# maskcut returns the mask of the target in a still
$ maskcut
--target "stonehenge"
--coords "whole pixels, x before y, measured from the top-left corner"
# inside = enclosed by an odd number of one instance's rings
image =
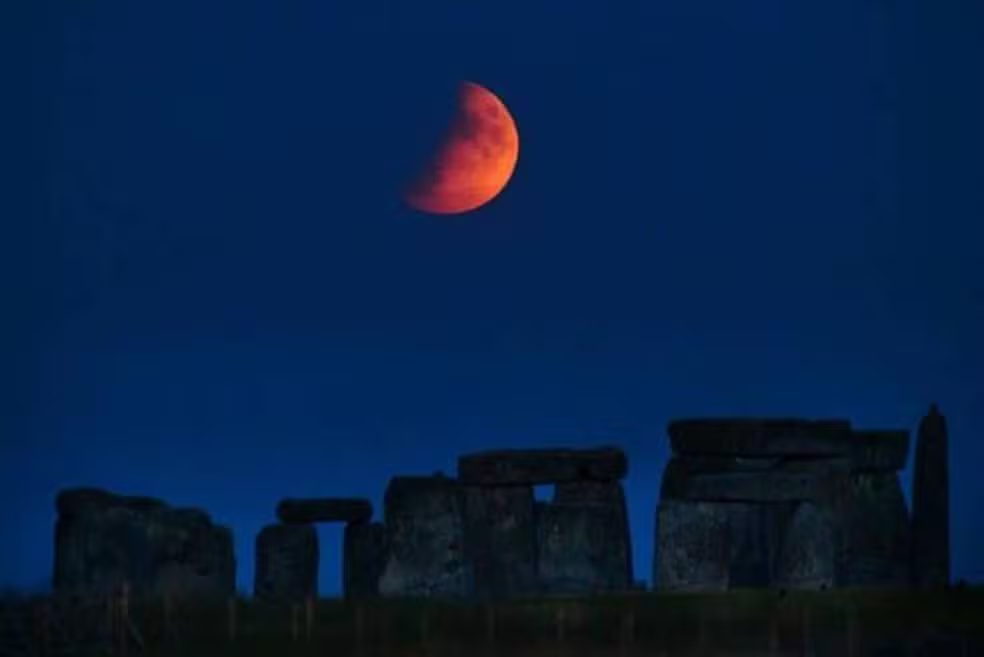
[[[856,431],[845,420],[743,419],[684,420],[671,423],[668,430],[673,455],[664,471],[657,513],[653,577],[658,588],[673,590],[724,590],[753,587],[806,588],[905,586],[908,578],[911,523],[897,472],[906,465],[909,442],[908,431]]]
[[[310,597],[316,597],[320,555],[315,522],[345,522],[345,537],[343,551],[343,583],[345,596],[349,598],[364,598],[376,595],[377,574],[382,557],[378,523],[371,523],[373,508],[369,500],[358,498],[330,498],[284,498],[277,504],[275,512],[279,522],[262,527],[256,538],[254,581],[254,596],[259,599],[275,602],[295,602]]]
[[[664,468],[655,517],[652,581],[654,588],[669,591],[724,591],[746,588],[817,589],[849,587],[940,587],[950,583],[947,423],[934,404],[918,427],[911,515],[898,476],[907,463],[910,438],[906,430],[856,430],[848,421],[763,418],[676,420],[666,428],[672,453]],[[461,455],[456,475],[397,475],[390,479],[383,498],[382,519],[374,520],[370,500],[349,497],[285,498],[275,505],[274,520],[255,535],[254,597],[280,604],[317,596],[321,556],[316,523],[343,523],[342,576],[345,598],[420,597],[507,599],[527,596],[578,595],[636,590],[630,529],[623,481],[629,470],[623,450],[606,446],[587,449],[494,450]],[[200,510],[175,508],[156,498],[119,495],[97,489],[77,488],[61,491],[56,500],[54,587],[57,593],[105,593],[128,581],[136,595],[229,596],[236,592],[232,533]],[[551,498],[536,500],[535,486],[553,485]]]
[[[133,595],[226,596],[235,592],[235,563],[231,530],[213,523],[207,513],[197,509],[175,508],[156,498],[118,495],[103,490],[88,488],[74,488],[59,492],[56,501],[57,517],[55,531],[53,589],[58,594],[104,594],[117,589],[124,581],[130,584]]]

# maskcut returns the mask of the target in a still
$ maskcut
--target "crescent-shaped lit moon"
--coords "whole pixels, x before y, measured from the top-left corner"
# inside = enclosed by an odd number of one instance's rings
[[[465,81],[459,86],[457,111],[451,125],[435,155],[424,171],[409,187],[404,195],[405,201],[412,207],[422,212],[447,215],[464,213],[483,206],[500,194],[512,176],[518,160],[519,138],[516,123],[503,102],[491,91],[476,83]]]

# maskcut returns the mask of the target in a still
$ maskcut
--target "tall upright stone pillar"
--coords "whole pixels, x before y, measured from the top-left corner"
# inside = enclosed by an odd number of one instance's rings
[[[266,526],[257,534],[256,543],[254,591],[255,597],[264,601],[281,602],[296,602],[310,596],[317,596],[318,569],[319,557],[317,533],[313,526],[305,524],[289,524],[281,523]]]
[[[913,506],[912,531],[911,577],[914,586],[927,588],[946,586],[950,580],[950,568],[948,438],[946,422],[934,403],[919,425],[916,449],[912,502]]]

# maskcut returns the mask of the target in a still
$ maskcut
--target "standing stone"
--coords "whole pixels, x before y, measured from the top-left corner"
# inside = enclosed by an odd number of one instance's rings
[[[538,551],[538,576],[543,593],[552,594],[583,594],[626,589],[625,574],[625,550],[611,549],[607,538],[615,534],[619,526],[618,518],[608,508],[537,503]]]
[[[79,488],[62,491],[55,502],[58,513],[56,524],[53,587],[57,593],[104,594],[126,581],[135,595],[226,596],[235,591],[235,564],[232,535],[229,529],[213,524],[207,513],[197,509],[174,508],[155,498],[117,495],[100,489]]]
[[[536,529],[534,519],[534,494],[531,486],[491,487],[466,486],[464,490],[465,499],[464,534],[467,561],[472,565],[474,576],[474,590],[477,596],[495,598],[512,597],[534,593],[537,587],[536,568]]]
[[[728,548],[728,589],[767,588],[773,583],[783,531],[792,512],[792,504],[762,504],[727,503],[722,505],[726,517],[725,538]]]
[[[295,602],[317,594],[318,565],[319,555],[317,534],[314,526],[295,524],[274,524],[264,527],[258,534],[256,540],[256,560],[254,586],[254,594],[258,599],[275,602]]]
[[[845,496],[839,507],[840,535],[837,559],[837,585],[844,587],[902,587],[907,583],[910,536],[910,523],[902,488],[897,474],[893,472],[855,472],[850,477]]]
[[[911,568],[911,577],[913,584],[919,587],[943,587],[950,583],[950,519],[949,496],[948,441],[946,421],[934,403],[919,425],[913,482],[913,513],[912,524],[913,538]]]
[[[346,598],[351,599],[373,598],[379,595],[379,584],[386,558],[386,533],[383,523],[352,523],[345,526],[344,539],[343,568],[344,578],[344,593]]]
[[[837,525],[834,511],[830,505],[821,505],[805,502],[797,505],[785,529],[778,556],[774,584],[777,588],[816,590],[831,588],[835,585],[837,545]]]
[[[656,526],[656,554],[654,579],[657,588],[670,591],[724,591],[728,589],[730,556],[727,538],[728,516],[725,504],[717,503],[661,501],[657,511]]]
[[[444,476],[422,477],[393,477],[387,488],[384,501],[387,552],[386,561],[380,581],[380,593],[385,596],[464,596],[472,593],[472,574],[463,554],[464,502],[462,489],[456,480]]]
[[[598,507],[606,510],[610,515],[600,526],[611,529],[611,534],[600,538],[608,546],[607,550],[611,558],[605,561],[612,569],[603,579],[614,583],[613,590],[625,590],[630,588],[634,581],[631,534],[625,496],[622,484],[617,481],[601,482],[591,481],[570,482],[555,485],[554,505],[585,507]]]

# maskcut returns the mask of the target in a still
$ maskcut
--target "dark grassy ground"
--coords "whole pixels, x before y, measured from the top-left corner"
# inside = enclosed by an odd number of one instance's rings
[[[874,654],[923,655],[967,657],[984,654],[984,587],[924,593],[911,592],[835,591],[781,595],[773,591],[735,592],[724,594],[640,594],[578,598],[533,599],[490,605],[474,603],[413,600],[381,600],[355,604],[325,598],[310,605],[310,626],[305,606],[269,606],[247,599],[234,600],[235,628],[230,628],[230,601],[176,601],[171,606],[169,624],[162,601],[132,601],[130,615],[144,649],[138,651],[136,636],[129,636],[126,657],[298,657],[363,655],[367,657],[520,656],[527,655],[569,657],[609,655],[624,657],[671,655],[831,655],[857,657]],[[87,627],[110,624],[108,605],[103,600],[89,603]]]

